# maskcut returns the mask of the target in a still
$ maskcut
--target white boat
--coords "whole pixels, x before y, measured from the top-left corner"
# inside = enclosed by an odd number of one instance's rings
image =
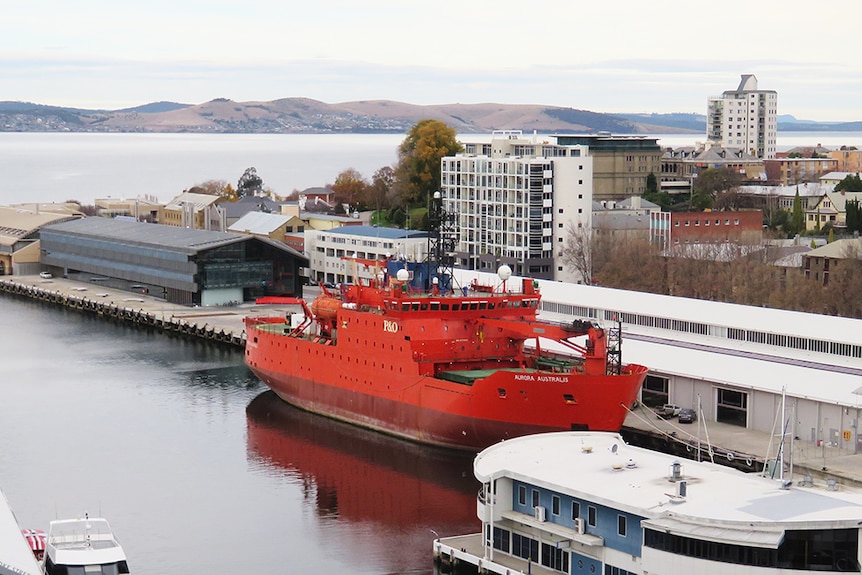
[[[120,575],[129,573],[126,556],[122,547],[114,536],[107,519],[101,518],[91,518],[86,515],[81,519],[54,520],[49,524],[44,567],[46,575],[81,575],[95,573],[102,575]]]
[[[0,575],[37,575],[41,574],[41,569],[32,551],[25,538],[14,514],[9,506],[4,494],[0,491]]]
[[[673,456],[627,445],[617,433],[566,432],[531,435],[501,442],[482,451],[474,461],[474,475],[483,484],[477,503],[477,514],[482,523],[481,533],[434,540],[434,557],[444,565],[471,564],[483,573],[564,573],[570,575],[633,575],[694,573],[712,575],[767,575],[862,571],[862,490],[829,479],[816,481],[807,475],[799,481],[773,479],[706,462],[680,461]]]

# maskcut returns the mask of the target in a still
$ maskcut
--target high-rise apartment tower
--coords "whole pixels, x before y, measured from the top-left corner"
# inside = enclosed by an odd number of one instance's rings
[[[710,143],[729,148],[735,148],[762,159],[771,159],[775,157],[777,134],[777,92],[773,90],[759,90],[757,79],[754,75],[744,74],[737,89],[733,91],[726,91],[719,97],[710,97],[708,101],[707,122],[707,138]]]

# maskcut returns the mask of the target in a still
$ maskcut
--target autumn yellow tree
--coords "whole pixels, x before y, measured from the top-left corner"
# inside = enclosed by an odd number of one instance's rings
[[[396,167],[396,187],[401,203],[409,208],[414,207],[426,207],[431,194],[440,189],[441,175],[441,157],[454,155],[464,149],[457,140],[455,130],[441,121],[426,118],[413,126],[398,150],[398,163]]]

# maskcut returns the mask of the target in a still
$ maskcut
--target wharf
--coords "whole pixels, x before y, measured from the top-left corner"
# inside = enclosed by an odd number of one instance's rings
[[[289,306],[244,304],[229,306],[207,307],[192,307],[169,303],[162,299],[151,296],[63,278],[45,278],[30,275],[26,276],[0,276],[0,292],[21,296],[98,315],[103,317],[158,330],[172,334],[202,339],[215,343],[241,348],[245,346],[245,332],[244,317],[252,315],[269,315],[288,310]]]
[[[650,409],[640,405],[629,413],[620,433],[628,443],[665,452],[675,453],[685,458],[696,460],[700,445],[701,460],[709,460],[745,471],[761,471],[766,461],[776,459],[781,441],[780,430],[775,435],[734,425],[712,421],[698,421],[688,424],[680,424],[675,418],[663,419]],[[784,444],[785,479],[792,479],[796,484],[808,476],[813,480],[824,481],[834,479],[837,484],[862,488],[862,454],[856,454],[852,451],[800,439],[787,437]],[[777,467],[773,477],[778,477]]]
[[[156,297],[63,278],[44,279],[37,275],[0,277],[0,292],[21,296],[99,315],[106,318],[160,330],[168,334],[197,338],[242,349],[245,344],[245,316],[270,315],[294,310],[293,306],[244,304],[213,307],[192,307],[169,303]],[[678,453],[681,457],[696,459],[700,444],[701,459],[708,459],[711,445],[713,460],[747,471],[761,470],[766,459],[775,459],[780,438],[766,433],[714,421],[679,424],[676,419],[663,419],[647,408],[639,406],[628,415],[621,433],[627,442],[665,452]],[[792,478],[794,482],[801,481],[806,475],[818,480],[834,479],[838,484],[862,487],[862,454],[795,438],[785,450],[785,463],[792,462]],[[316,294],[316,287],[306,287],[310,297]]]

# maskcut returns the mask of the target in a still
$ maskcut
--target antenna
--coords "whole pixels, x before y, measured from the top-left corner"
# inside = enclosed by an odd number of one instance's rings
[[[454,254],[458,236],[455,226],[456,214],[449,212],[444,209],[441,191],[435,191],[432,196],[430,209],[427,259],[429,282],[431,277],[438,277],[440,288],[447,291],[450,287],[453,275],[454,259]]]

